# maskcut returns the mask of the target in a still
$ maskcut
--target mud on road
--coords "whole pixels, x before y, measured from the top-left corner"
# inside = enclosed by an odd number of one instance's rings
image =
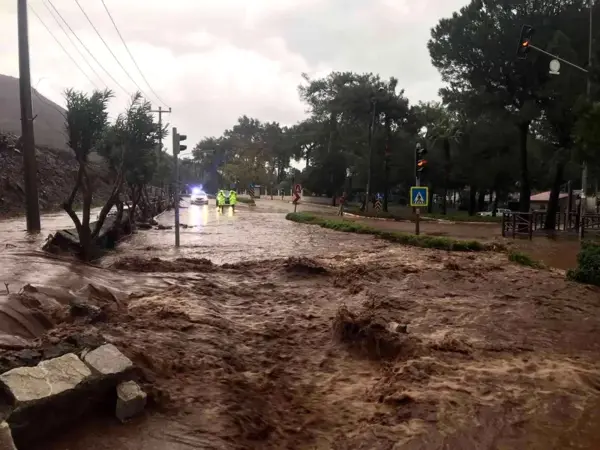
[[[600,399],[600,291],[564,281],[563,275],[511,265],[502,255],[460,255],[387,245],[376,249],[320,258],[285,259],[216,266],[206,260],[189,259],[177,261],[124,259],[114,264],[119,271],[143,271],[147,276],[164,279],[169,287],[133,295],[93,324],[75,321],[58,325],[41,340],[46,349],[69,342],[73,347],[97,340],[114,342],[140,367],[153,404],[146,418],[122,427],[110,421],[93,422],[70,432],[44,449],[96,450],[101,449],[399,449],[594,448],[600,437],[598,426]],[[16,362],[20,352],[8,352]]]

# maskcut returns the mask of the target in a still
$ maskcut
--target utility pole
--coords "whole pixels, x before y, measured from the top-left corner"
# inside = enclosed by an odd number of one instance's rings
[[[31,233],[41,231],[37,181],[37,169],[31,96],[31,85],[30,62],[28,31],[27,0],[18,0],[18,24],[20,96],[22,135],[21,137],[22,143],[24,174],[24,186],[26,206],[26,213],[27,231]]]
[[[371,184],[372,161],[373,155],[374,135],[375,121],[376,117],[377,99],[373,97],[372,102],[372,115],[370,127],[369,132],[369,146],[368,167],[367,182],[365,196],[365,213],[368,211],[369,207]]]
[[[162,150],[162,141],[163,137],[162,128],[163,124],[162,119],[162,115],[164,114],[171,113],[173,109],[169,108],[168,110],[163,110],[161,106],[159,106],[158,110],[152,110],[149,112],[154,113],[158,113],[158,125],[160,130],[159,139],[158,153],[159,157]]]
[[[177,128],[173,127],[172,132],[173,153],[174,159],[174,176],[175,180],[174,185],[174,191],[175,229],[175,246],[180,247],[180,233],[179,200],[179,173],[178,156],[181,151],[186,149],[187,145],[181,145],[180,143],[186,140],[188,136],[178,134]]]
[[[592,60],[593,28],[593,8],[594,0],[589,0],[589,33],[588,56],[588,65],[586,75],[587,82],[586,85],[586,94],[588,102],[591,102],[591,82]],[[585,223],[584,219],[586,214],[587,204],[587,189],[588,167],[587,163],[585,160],[582,165],[582,185],[580,199],[580,224],[579,235],[580,239],[584,238],[585,231],[584,227]]]
[[[158,117],[159,135],[159,141],[157,151],[157,165],[160,164],[162,148],[163,134],[163,128],[162,115],[167,113],[171,113],[173,109],[169,108],[168,110],[163,110],[161,106],[159,106],[158,110],[151,110],[150,113],[158,113]],[[164,186],[161,187],[164,189]]]

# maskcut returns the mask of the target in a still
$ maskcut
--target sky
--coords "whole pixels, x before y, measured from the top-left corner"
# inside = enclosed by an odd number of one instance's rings
[[[100,0],[78,0],[115,57],[111,53],[85,17],[75,0],[28,0],[32,86],[57,104],[64,105],[63,92],[68,88],[92,92],[94,86],[113,89],[115,97],[110,106],[110,116],[114,118],[125,109],[133,93],[140,88],[155,107],[172,108],[172,113],[164,115],[165,120],[188,137],[188,150],[204,137],[220,135],[244,114],[265,121],[277,121],[284,125],[296,123],[306,115],[306,107],[299,99],[297,90],[303,72],[315,77],[327,75],[331,70],[379,73],[383,78],[396,77],[411,102],[435,100],[442,81],[431,63],[426,45],[432,27],[443,17],[447,17],[466,4],[468,0],[278,0],[103,0],[146,81],[135,66]],[[18,77],[17,1],[0,0],[0,73]],[[55,7],[78,37],[74,37],[50,5]],[[71,39],[61,30],[55,18],[61,23]],[[57,44],[52,35],[60,41],[67,53]],[[67,54],[77,62],[85,76]],[[83,48],[79,40],[89,49],[90,54]],[[165,143],[170,150],[170,136]]]

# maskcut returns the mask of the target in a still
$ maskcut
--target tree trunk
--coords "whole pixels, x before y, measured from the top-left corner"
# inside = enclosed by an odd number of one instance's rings
[[[498,196],[498,192],[497,190],[493,190],[492,193],[494,197],[493,200],[492,212],[492,216],[495,217],[497,216],[498,204],[499,201]]]
[[[442,214],[445,215],[447,214],[447,202],[448,190],[450,179],[451,164],[450,157],[451,159],[450,150],[450,140],[446,137],[443,142],[444,160],[444,184],[443,188],[442,209]]]
[[[485,209],[485,201],[486,189],[479,191],[478,195],[477,206],[477,211],[484,211]]]
[[[564,172],[566,161],[560,160],[556,163],[555,174],[549,198],[548,206],[544,228],[547,230],[554,230],[556,227],[556,217],[559,210],[559,205],[560,187],[563,181]]]
[[[476,205],[477,197],[476,199],[477,190],[476,186],[471,185],[470,188],[469,196],[468,215],[470,216],[474,216],[476,212]]]
[[[88,261],[92,259],[93,255],[92,242],[92,235],[90,227],[90,219],[91,207],[93,199],[93,193],[87,169],[83,168],[82,185],[82,213],[81,230],[79,234],[79,237],[81,249],[81,256],[84,261]]]
[[[433,212],[433,193],[435,189],[435,186],[433,185],[429,185],[428,194],[428,200],[427,213],[430,214]]]
[[[389,187],[388,183],[389,177],[389,163],[387,157],[384,163],[385,164],[384,169],[384,184],[383,205],[383,210],[384,212],[388,212],[389,195]]]
[[[529,131],[530,121],[520,123],[518,126],[519,132],[520,173],[520,191],[519,212],[530,212],[530,200],[531,192],[529,180],[527,143]]]

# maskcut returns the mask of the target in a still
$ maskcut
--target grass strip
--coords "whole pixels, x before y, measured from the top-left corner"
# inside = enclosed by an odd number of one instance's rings
[[[506,248],[497,244],[491,244],[473,240],[459,240],[450,238],[424,235],[415,235],[407,233],[384,231],[362,224],[352,221],[341,219],[322,218],[308,213],[300,212],[296,213],[288,213],[285,219],[299,223],[317,225],[321,227],[337,231],[352,233],[373,235],[390,242],[416,247],[436,249],[451,251],[502,251]]]

